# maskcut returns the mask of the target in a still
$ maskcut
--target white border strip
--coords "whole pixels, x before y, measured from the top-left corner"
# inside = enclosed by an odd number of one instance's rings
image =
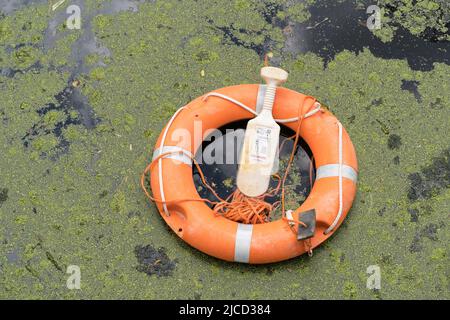
[[[317,169],[316,176],[316,180],[323,178],[332,177],[338,177],[339,175],[339,164],[330,164],[321,166]],[[345,178],[349,179],[355,182],[357,182],[357,172],[350,166],[346,165],[342,165],[342,177]]]
[[[234,261],[243,263],[247,263],[249,262],[251,242],[252,238],[253,226],[252,224],[244,224],[238,223],[238,226],[236,234],[235,245],[235,252]]]
[[[192,159],[189,155],[193,156],[190,152],[180,147],[176,146],[165,146],[154,149],[152,161],[162,154],[169,153],[171,154],[167,154],[161,158],[168,158],[180,161],[190,166],[192,166]]]

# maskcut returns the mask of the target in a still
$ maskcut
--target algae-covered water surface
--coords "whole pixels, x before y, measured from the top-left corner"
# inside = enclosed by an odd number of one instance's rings
[[[135,299],[449,299],[450,189],[450,6],[446,0],[409,0],[387,1],[341,0],[337,1],[243,0],[65,1],[54,7],[55,1],[0,0],[0,298],[55,299],[131,298]],[[141,172],[150,159],[156,139],[172,114],[192,99],[214,89],[235,84],[260,82],[259,72],[267,54],[271,64],[290,71],[286,87],[316,97],[340,119],[353,141],[359,161],[358,191],[353,206],[341,228],[310,257],[306,255],[281,263],[258,266],[223,262],[195,250],[178,238],[165,224],[154,205],[148,201],[138,185]],[[308,184],[301,170],[292,170],[291,206],[308,191],[294,186]],[[373,4],[380,8],[381,28],[368,30],[366,8]],[[381,288],[367,288],[370,266],[379,266]],[[67,283],[72,265],[80,268],[80,289],[68,288]],[[229,189],[234,185],[234,178],[209,174],[209,178]],[[73,20],[79,12],[79,27]]]

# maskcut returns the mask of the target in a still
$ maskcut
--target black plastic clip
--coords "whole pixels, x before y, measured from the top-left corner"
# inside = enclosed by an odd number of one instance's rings
[[[299,213],[299,221],[303,222],[306,226],[306,227],[300,224],[298,225],[297,240],[302,240],[310,238],[314,236],[315,229],[316,223],[316,216],[315,209],[312,209],[307,211]]]

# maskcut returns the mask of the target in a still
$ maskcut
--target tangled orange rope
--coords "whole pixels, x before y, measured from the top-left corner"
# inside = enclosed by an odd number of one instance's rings
[[[255,224],[270,222],[270,215],[278,205],[278,202],[271,204],[263,200],[267,197],[275,196],[278,192],[281,182],[281,178],[277,175],[273,176],[279,180],[277,187],[257,197],[249,197],[244,194],[237,188],[227,199],[216,204],[213,210],[216,214],[221,215],[233,221],[249,224]]]
[[[213,210],[215,213],[233,221],[249,224],[256,224],[270,222],[270,215],[281,201],[282,219],[292,224],[306,226],[303,222],[297,219],[287,219],[285,211],[285,190],[284,186],[292,163],[294,159],[296,148],[299,141],[302,122],[306,113],[303,110],[305,101],[309,98],[314,100],[313,105],[316,100],[310,96],[305,96],[298,113],[298,124],[296,134],[288,139],[295,138],[294,143],[287,166],[282,179],[277,175],[273,176],[279,180],[277,187],[270,190],[261,196],[255,197],[249,197],[245,195],[237,189],[226,199],[222,199],[207,182],[201,169],[197,161],[193,157],[189,155],[200,175],[202,182],[213,194],[219,201],[213,201],[203,198],[179,199],[168,201],[164,201],[155,198],[150,195],[145,184],[145,176],[159,159],[173,152],[168,152],[160,155],[154,159],[145,169],[141,177],[141,186],[148,198],[156,203],[165,204],[175,203],[183,201],[201,201],[206,202],[214,206]],[[275,196],[279,191],[281,186],[281,200],[273,204],[266,202],[264,198]],[[280,151],[284,144],[284,141],[280,146]],[[310,165],[310,172],[312,168]]]

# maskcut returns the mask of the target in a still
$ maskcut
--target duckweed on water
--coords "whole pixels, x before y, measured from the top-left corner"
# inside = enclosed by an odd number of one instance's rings
[[[141,2],[137,10],[93,16],[91,27],[99,46],[109,49],[110,57],[83,55],[83,68],[72,58],[73,46],[81,34],[66,30],[47,52],[42,48],[42,36],[51,17],[46,4],[36,4],[18,9],[0,20],[0,88],[0,107],[8,121],[0,129],[0,141],[5,151],[0,153],[0,265],[0,297],[5,298],[230,298],[449,298],[446,245],[449,241],[448,217],[450,198],[448,184],[433,182],[441,171],[441,159],[449,147],[448,122],[450,115],[449,65],[435,62],[431,71],[415,71],[403,60],[378,58],[367,48],[357,54],[340,49],[324,68],[324,60],[316,53],[293,54],[282,50],[286,38],[276,20],[288,15],[288,1],[165,1]],[[139,178],[161,129],[176,109],[204,92],[232,84],[260,82],[261,55],[270,48],[275,59],[291,73],[286,87],[315,96],[330,108],[343,123],[354,143],[359,161],[359,191],[346,221],[333,238],[316,250],[313,258],[303,257],[271,266],[275,271],[268,274],[266,267],[224,263],[192,249],[170,231],[140,190]],[[63,119],[61,112],[66,117],[76,116],[80,121],[61,128],[61,134],[71,147],[57,157],[41,156],[61,140],[52,132],[38,131],[27,149],[22,139],[36,123],[53,131]],[[72,83],[74,72],[79,80],[77,104],[45,113],[38,111],[51,104],[60,105],[55,97]],[[65,267],[72,264],[81,266],[83,290],[66,290]],[[382,290],[376,293],[366,289],[366,268],[377,263],[382,271]],[[13,57],[20,42],[33,49],[23,63]],[[42,67],[6,76],[3,70],[26,67],[40,59]],[[402,80],[416,81],[421,100],[402,88]],[[92,0],[84,2],[87,15],[101,9],[103,4]],[[165,277],[148,276],[158,269],[158,258],[169,271]],[[389,148],[389,135],[397,135],[402,146]],[[407,197],[411,188],[417,189],[417,195],[432,194],[413,201]],[[19,252],[14,263],[8,262],[8,253]],[[417,172],[422,182],[413,183],[409,177]],[[411,210],[418,210],[418,221],[411,221]],[[27,33],[13,27],[27,25]],[[93,73],[86,65],[101,68]]]
[[[450,41],[450,36],[448,28],[448,24],[450,17],[450,6],[447,0],[420,0],[416,1],[410,0],[399,0],[395,1],[381,0],[377,3],[382,9],[383,19],[389,26],[394,25],[394,31],[399,25],[406,29],[414,35],[423,37],[433,41]]]

